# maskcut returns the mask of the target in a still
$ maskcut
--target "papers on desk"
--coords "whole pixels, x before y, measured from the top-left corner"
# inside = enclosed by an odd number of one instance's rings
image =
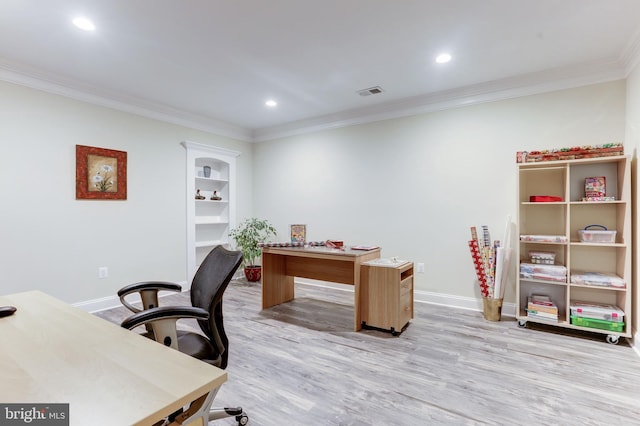
[[[409,261],[400,259],[393,257],[395,258],[380,258],[368,261],[362,264],[373,266],[391,267],[394,268],[407,263]]]
[[[365,251],[377,249],[380,247],[376,246],[360,245],[359,245],[355,246],[352,246],[351,249],[354,250],[361,250]]]

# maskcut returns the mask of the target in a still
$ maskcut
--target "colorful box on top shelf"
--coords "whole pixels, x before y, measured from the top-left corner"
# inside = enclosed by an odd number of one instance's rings
[[[609,143],[605,144],[593,146],[590,145],[547,150],[529,151],[517,151],[516,158],[517,163],[524,163],[546,161],[570,160],[588,158],[592,158],[612,156],[624,155],[624,147],[622,143]]]
[[[589,177],[585,178],[585,197],[606,197],[606,177],[602,176],[596,177]]]
[[[615,201],[617,197],[611,196],[601,196],[599,197],[582,197],[581,201],[586,202],[596,202]]]

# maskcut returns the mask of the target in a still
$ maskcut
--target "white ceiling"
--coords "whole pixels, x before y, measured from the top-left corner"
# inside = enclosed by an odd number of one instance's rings
[[[0,79],[237,138],[256,141],[317,128],[333,127],[486,100],[623,78],[639,56],[640,0],[0,0]],[[98,29],[91,33],[80,31],[70,23],[78,13],[93,19]],[[373,86],[382,86],[384,93],[362,98],[356,91]],[[450,64],[437,65],[433,58],[443,50],[454,55]],[[268,98],[276,99],[280,106],[270,110],[263,105]]]

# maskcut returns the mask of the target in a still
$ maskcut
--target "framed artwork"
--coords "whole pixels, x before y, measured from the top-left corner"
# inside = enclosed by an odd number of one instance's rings
[[[127,152],[87,146],[76,145],[76,199],[106,199],[127,200]]]
[[[293,224],[295,225],[291,225],[291,242],[294,243],[304,243],[306,239],[306,225],[302,224]]]

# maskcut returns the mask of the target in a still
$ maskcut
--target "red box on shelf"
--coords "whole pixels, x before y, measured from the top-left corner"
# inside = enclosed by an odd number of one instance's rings
[[[529,196],[529,201],[532,202],[561,202],[563,201],[562,197],[556,196],[550,196],[544,195],[546,196],[539,195]]]

